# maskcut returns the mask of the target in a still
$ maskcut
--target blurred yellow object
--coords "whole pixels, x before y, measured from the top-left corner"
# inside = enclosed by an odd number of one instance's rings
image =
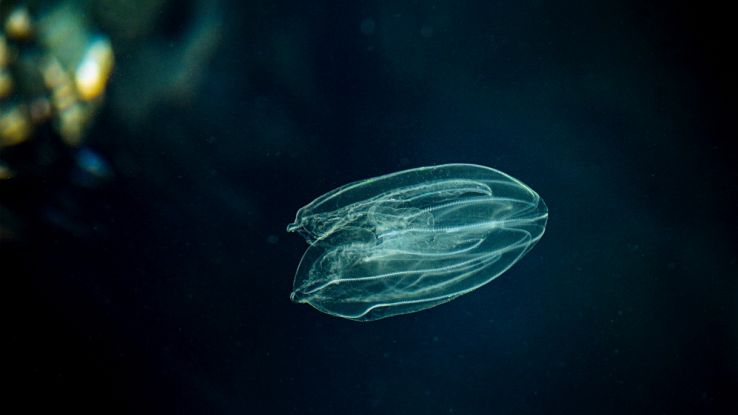
[[[81,99],[88,101],[95,99],[103,93],[110,75],[113,65],[113,53],[111,44],[106,38],[98,37],[92,41],[90,45],[85,52],[81,61],[75,73],[75,81],[78,93]]]
[[[6,69],[0,68],[0,99],[4,98],[10,95],[13,89],[13,80],[10,74]]]
[[[4,35],[0,34],[0,68],[5,68],[9,64],[10,58],[10,51],[8,46],[7,41]]]
[[[17,39],[24,40],[30,38],[33,34],[33,29],[34,31],[32,20],[28,9],[24,6],[19,6],[10,12],[5,22],[5,31],[8,36]]]
[[[77,147],[82,141],[84,130],[92,114],[84,108],[78,103],[76,103],[59,112],[59,131],[64,142],[68,145]]]
[[[28,112],[21,106],[14,106],[7,110],[0,110],[0,148],[16,145],[26,140],[29,136],[32,130]]]
[[[62,111],[76,104],[77,100],[76,94],[73,86],[70,79],[66,77],[65,82],[60,83],[57,87],[54,88],[52,92],[52,98],[54,106],[58,111]]]

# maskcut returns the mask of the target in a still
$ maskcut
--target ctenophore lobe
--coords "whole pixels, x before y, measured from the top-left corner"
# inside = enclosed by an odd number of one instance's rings
[[[544,233],[548,215],[546,204],[531,188],[509,175],[488,167],[469,164],[446,164],[412,169],[351,183],[330,191],[299,210],[294,221],[286,230],[302,234],[310,245],[300,261],[291,296],[293,301],[309,304],[319,310],[335,316],[361,321],[368,321],[418,311],[444,303],[484,285],[503,273],[531,249]]]

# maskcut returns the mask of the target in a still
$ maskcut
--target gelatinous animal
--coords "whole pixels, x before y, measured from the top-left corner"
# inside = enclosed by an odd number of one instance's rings
[[[517,179],[492,168],[469,164],[446,164],[412,169],[351,183],[324,194],[298,211],[295,220],[286,230],[300,232],[310,245],[302,258],[295,277],[291,300],[309,304],[319,310],[335,316],[361,321],[368,321],[421,310],[439,305],[478,288],[502,274],[530,250],[543,235],[548,217],[547,207],[537,193]]]

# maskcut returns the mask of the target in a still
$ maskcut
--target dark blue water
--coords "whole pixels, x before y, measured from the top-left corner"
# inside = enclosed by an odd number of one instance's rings
[[[74,200],[81,230],[41,221],[26,228],[26,242],[2,248],[1,274],[6,287],[4,343],[9,346],[11,394],[26,408],[55,407],[107,413],[333,414],[726,413],[738,412],[738,305],[735,65],[729,62],[728,15],[710,7],[669,2],[463,2],[447,1],[307,2],[254,2],[225,4],[220,45],[208,65],[197,96],[188,100],[156,102],[144,121],[131,128],[108,107],[89,144],[109,161],[115,178],[92,194],[57,196]],[[526,182],[544,198],[551,212],[546,233],[535,249],[502,277],[469,295],[427,311],[364,324],[334,318],[289,301],[293,275],[306,244],[284,230],[298,208],[324,192],[351,181],[413,167],[451,162],[477,163],[500,169]],[[110,82],[112,90],[136,83],[120,74]],[[177,47],[176,27],[163,35]],[[126,55],[119,55],[116,68],[126,68]]]

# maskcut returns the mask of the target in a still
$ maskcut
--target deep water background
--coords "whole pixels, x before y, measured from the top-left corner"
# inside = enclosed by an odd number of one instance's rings
[[[48,407],[98,413],[409,414],[578,413],[617,414],[738,413],[738,327],[736,97],[732,16],[717,5],[634,1],[511,2],[443,1],[270,1],[225,3],[222,40],[196,96],[186,101],[160,102],[144,121],[132,128],[108,109],[94,130],[89,145],[109,160],[116,174],[108,185],[77,200],[85,232],[39,223],[27,228],[25,241],[0,248],[6,324],[3,331],[10,402],[32,411]],[[307,244],[284,230],[298,208],[324,192],[351,181],[412,167],[464,161],[492,166],[521,179],[542,195],[551,211],[547,233],[533,251],[499,279],[469,295],[428,311],[364,324],[334,318],[288,300],[294,272]],[[161,18],[175,48],[178,19],[187,19],[186,11]],[[112,78],[111,91],[133,83],[122,72]],[[126,68],[126,55],[116,57],[118,68]]]

